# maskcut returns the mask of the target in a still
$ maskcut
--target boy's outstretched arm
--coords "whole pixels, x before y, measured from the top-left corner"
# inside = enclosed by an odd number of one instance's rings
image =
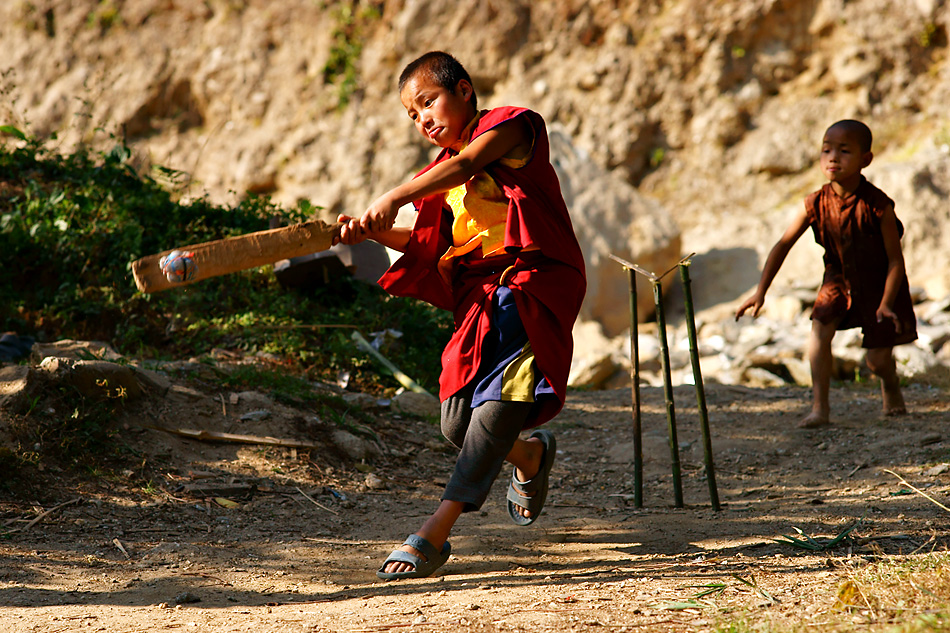
[[[792,222],[783,235],[772,248],[765,263],[756,292],[739,307],[736,313],[736,321],[749,309],[753,307],[752,316],[757,317],[764,303],[766,293],[776,275],[780,269],[789,251],[809,226],[807,211],[803,208],[796,215]]]
[[[892,206],[884,211],[881,221],[881,231],[886,253],[888,258],[888,266],[883,295],[879,306],[876,312],[877,321],[880,322],[885,318],[891,319],[895,325],[896,333],[901,334],[901,325],[899,319],[892,308],[905,273],[905,267],[895,213]]]
[[[392,189],[375,200],[358,221],[362,229],[371,233],[389,230],[393,227],[398,209],[405,204],[438,193],[444,192],[462,184],[491,163],[501,158],[517,147],[530,144],[531,138],[527,122],[520,116],[503,123],[480,135],[457,155],[438,164],[423,174]]]

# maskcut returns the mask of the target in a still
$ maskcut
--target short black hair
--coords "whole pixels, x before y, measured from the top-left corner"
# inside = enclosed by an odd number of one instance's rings
[[[862,153],[870,152],[872,147],[873,137],[871,130],[866,124],[857,120],[847,119],[838,121],[830,126],[826,132],[837,127],[843,128],[846,134],[854,136],[858,143]]]
[[[429,51],[408,64],[401,73],[398,83],[398,91],[401,93],[406,84],[417,74],[425,73],[439,86],[454,92],[460,80],[465,80],[471,84],[472,80],[463,66],[450,54],[440,51]],[[477,98],[473,87],[471,102],[473,107],[477,110]]]

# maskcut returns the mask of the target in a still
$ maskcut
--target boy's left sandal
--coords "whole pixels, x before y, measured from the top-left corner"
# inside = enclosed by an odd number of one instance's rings
[[[536,430],[529,437],[538,437],[544,446],[544,450],[539,471],[532,479],[525,482],[519,481],[515,471],[513,471],[510,485],[507,493],[507,506],[509,515],[513,522],[520,526],[526,526],[532,524],[540,515],[545,503],[549,485],[549,475],[556,456],[556,441],[554,436],[549,430]],[[520,507],[531,513],[530,517],[521,516],[516,507]]]
[[[430,576],[448,560],[452,548],[447,540],[439,553],[428,540],[411,533],[404,543],[422,553],[425,558],[397,549],[392,552],[377,572],[377,576],[384,580],[396,580],[410,578],[422,578]],[[413,566],[412,570],[392,573],[383,571],[390,562],[404,562]]]

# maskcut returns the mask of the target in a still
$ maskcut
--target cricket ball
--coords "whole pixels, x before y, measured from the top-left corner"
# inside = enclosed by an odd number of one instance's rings
[[[186,251],[181,251],[175,250],[160,259],[160,267],[167,280],[174,283],[179,283],[188,281],[194,278],[197,271],[197,266],[194,261],[194,253]]]

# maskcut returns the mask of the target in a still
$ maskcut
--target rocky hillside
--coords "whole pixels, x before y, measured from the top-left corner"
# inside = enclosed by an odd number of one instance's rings
[[[403,65],[424,51],[439,47],[453,53],[471,70],[483,107],[511,103],[538,109],[550,124],[562,180],[591,269],[591,293],[584,312],[612,336],[625,328],[625,273],[604,255],[612,251],[656,271],[694,251],[694,292],[699,308],[734,302],[754,285],[762,259],[805,194],[822,184],[815,162],[822,130],[837,118],[854,117],[867,121],[876,132],[876,158],[867,175],[894,198],[907,229],[904,244],[911,282],[935,299],[950,294],[950,122],[945,105],[950,97],[946,31],[950,10],[944,0],[672,0],[455,3],[448,0],[341,2],[242,0],[37,0],[0,4],[0,121],[43,137],[56,135],[64,148],[80,143],[108,146],[116,135],[126,138],[141,165],[160,164],[186,172],[187,193],[225,201],[248,191],[269,194],[282,203],[306,198],[332,212],[359,212],[370,199],[428,162],[431,150],[411,129],[392,86]],[[775,287],[818,281],[820,253],[807,236],[793,252]]]

